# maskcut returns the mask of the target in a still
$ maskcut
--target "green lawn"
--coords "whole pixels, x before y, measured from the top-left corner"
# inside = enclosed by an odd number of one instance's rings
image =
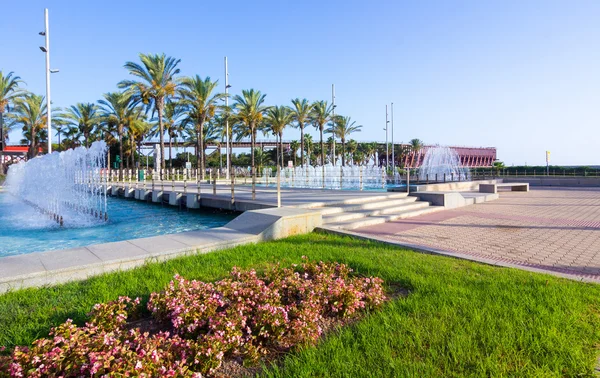
[[[232,266],[260,268],[277,261],[287,264],[301,261],[302,254],[317,260],[338,261],[348,264],[361,274],[381,276],[387,284],[396,283],[412,290],[410,296],[390,302],[381,310],[330,336],[319,345],[290,354],[279,367],[272,368],[264,374],[271,377],[345,376],[349,377],[506,376],[593,376],[600,336],[600,286],[575,282],[517,270],[492,267],[471,262],[423,254],[379,244],[323,234],[313,234],[278,241],[240,247],[224,251],[148,265],[132,271],[116,273],[51,288],[21,290],[0,296],[0,345],[26,344],[47,334],[50,327],[71,318],[81,323],[93,304],[114,299],[120,295],[147,297],[150,291],[160,291],[176,272],[186,277],[212,281],[225,276]]]

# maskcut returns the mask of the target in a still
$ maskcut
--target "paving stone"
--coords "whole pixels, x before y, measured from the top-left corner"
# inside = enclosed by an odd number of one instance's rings
[[[385,227],[375,226],[360,228],[353,231],[367,236],[372,235],[392,241],[409,243],[440,250],[459,252],[475,256],[479,254],[489,256],[495,259],[520,264],[532,263],[551,270],[563,269],[576,274],[597,275],[600,280],[600,188],[533,188],[529,193],[509,192],[502,192],[498,200],[451,210],[451,216],[446,210],[437,216],[419,217],[387,223]]]

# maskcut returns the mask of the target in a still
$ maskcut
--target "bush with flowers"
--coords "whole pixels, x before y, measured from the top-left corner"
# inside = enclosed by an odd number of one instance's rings
[[[352,276],[350,267],[336,263],[310,262],[305,259],[304,263],[287,268],[275,267],[260,276],[255,270],[243,271],[233,268],[229,278],[213,283],[186,280],[177,274],[162,293],[152,293],[147,307],[164,330],[152,335],[136,328],[128,329],[127,321],[139,315],[139,300],[122,297],[117,301],[95,305],[86,324],[80,328],[69,321],[53,329],[49,338],[35,341],[31,347],[17,347],[10,356],[0,358],[0,376],[21,377],[61,376],[66,377],[91,376],[159,376],[198,377],[205,375],[213,375],[227,357],[255,360],[273,351],[287,351],[295,346],[315,343],[322,334],[324,320],[354,317],[362,310],[378,308],[386,298],[380,278]]]

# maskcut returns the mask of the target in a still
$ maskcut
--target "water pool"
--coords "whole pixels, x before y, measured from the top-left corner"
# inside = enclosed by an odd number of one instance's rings
[[[108,198],[108,206],[109,222],[89,227],[60,227],[47,216],[39,214],[36,210],[7,193],[0,193],[0,257],[28,253],[71,248],[103,243],[161,235],[223,226],[238,214],[207,210],[179,210],[173,207],[145,203],[138,201],[113,198]]]

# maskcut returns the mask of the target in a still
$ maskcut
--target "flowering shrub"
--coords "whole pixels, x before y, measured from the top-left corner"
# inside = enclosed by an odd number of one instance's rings
[[[312,263],[305,260],[303,264],[283,269],[277,266],[260,277],[254,270],[243,271],[233,268],[229,278],[213,283],[186,280],[177,274],[162,293],[152,293],[147,306],[159,323],[168,327],[174,334],[164,331],[151,335],[136,328],[127,330],[127,321],[139,315],[141,300],[122,297],[115,301],[94,306],[85,325],[79,328],[70,320],[52,330],[49,338],[36,340],[31,347],[17,347],[10,356],[0,357],[0,376],[21,377],[45,377],[50,376],[73,377],[129,376],[150,377],[197,377],[214,374],[226,356],[255,360],[272,351],[287,350],[297,345],[315,343],[323,331],[321,327],[325,318],[339,318],[355,316],[359,310],[379,307],[386,299],[380,278],[351,277],[351,269],[345,265],[334,263]]]
[[[345,265],[336,263],[311,263],[306,260],[303,264],[283,269],[278,266],[267,272],[260,278],[254,270],[242,272],[234,268],[229,278],[210,284],[197,281],[188,281],[177,275],[164,292],[152,294],[147,307],[158,320],[173,327],[174,332],[185,338],[195,338],[206,362],[218,367],[226,355],[256,359],[272,350],[288,349],[299,344],[314,343],[322,333],[321,324],[324,317],[352,317],[358,310],[379,307],[386,299],[380,278],[350,277],[352,270]]]
[[[95,305],[91,313],[91,320],[83,327],[78,327],[69,320],[51,331],[49,339],[40,339],[35,341],[31,348],[23,347],[16,347],[10,359],[5,360],[3,367],[0,362],[0,367],[12,377],[38,377],[59,376],[64,377],[99,376],[121,376],[202,377],[189,369],[193,365],[196,352],[195,343],[176,336],[171,337],[167,331],[151,336],[147,333],[141,333],[138,329],[126,330],[125,326],[128,316],[128,311],[139,304],[139,299],[133,300],[122,296],[118,301]]]

